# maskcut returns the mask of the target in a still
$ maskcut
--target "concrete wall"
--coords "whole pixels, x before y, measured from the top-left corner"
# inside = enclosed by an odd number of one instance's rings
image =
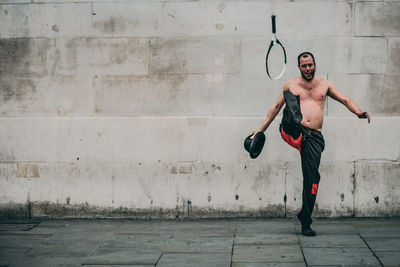
[[[189,217],[275,216],[294,216],[300,208],[302,179],[298,152],[286,145],[281,139],[277,130],[281,117],[277,118],[266,133],[267,139],[263,153],[253,161],[243,148],[243,139],[262,123],[271,104],[276,100],[286,79],[298,75],[296,56],[307,49],[316,55],[318,75],[328,79],[372,116],[371,124],[358,119],[343,106],[328,98],[323,131],[327,145],[322,157],[320,188],[314,215],[322,217],[351,216],[400,216],[400,32],[400,1],[263,1],[259,0],[191,1],[160,1],[0,0],[0,215],[8,216],[176,218]],[[268,80],[265,71],[265,55],[271,36],[270,15],[272,10],[277,16],[277,35],[287,48],[288,68],[283,78],[277,81]],[[272,65],[279,68],[271,70],[279,73],[280,59],[274,56]]]

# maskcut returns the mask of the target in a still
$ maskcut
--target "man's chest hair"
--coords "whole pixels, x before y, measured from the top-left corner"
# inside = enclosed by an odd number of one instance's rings
[[[328,91],[328,87],[325,83],[320,81],[321,80],[315,80],[317,81],[313,81],[310,83],[302,82],[298,82],[293,89],[293,94],[298,95],[300,96],[300,100],[306,100],[323,101],[327,98],[326,97]]]

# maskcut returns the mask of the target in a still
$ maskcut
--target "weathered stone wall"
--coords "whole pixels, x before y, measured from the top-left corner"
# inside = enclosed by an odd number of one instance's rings
[[[150,1],[52,0],[0,0],[0,215],[8,216],[176,218],[180,217],[294,216],[300,207],[302,182],[299,154],[282,141],[277,130],[280,118],[276,119],[266,133],[267,141],[262,153],[256,160],[251,160],[243,148],[243,139],[261,124],[271,104],[275,102],[286,79],[298,75],[297,56],[301,51],[312,51],[316,57],[318,74],[332,82],[372,116],[371,124],[358,119],[343,106],[328,98],[323,132],[326,143],[321,165],[321,182],[314,215],[324,217],[349,216],[400,216],[400,26],[400,1],[263,1],[259,0],[189,1],[154,0]],[[275,81],[268,79],[265,72],[265,55],[271,36],[270,15],[272,11],[277,15],[277,36],[285,45],[288,55],[288,68],[282,79]],[[279,57],[272,57],[272,66],[280,67]]]

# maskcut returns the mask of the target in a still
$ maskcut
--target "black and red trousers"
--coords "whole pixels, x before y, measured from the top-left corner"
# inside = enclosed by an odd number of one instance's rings
[[[321,156],[325,146],[324,138],[320,131],[303,126],[299,123],[295,123],[287,120],[287,118],[283,118],[282,122],[280,125],[280,132],[283,140],[300,152],[303,178],[302,207],[297,216],[303,227],[309,226],[312,222],[311,217],[315,203],[317,192],[318,194],[318,187],[320,180],[319,168]]]

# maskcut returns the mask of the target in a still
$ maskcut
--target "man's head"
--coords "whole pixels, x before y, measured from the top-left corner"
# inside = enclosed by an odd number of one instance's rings
[[[309,52],[302,52],[298,57],[298,66],[302,76],[305,80],[310,81],[313,79],[315,74],[316,68],[315,60],[313,54]]]

